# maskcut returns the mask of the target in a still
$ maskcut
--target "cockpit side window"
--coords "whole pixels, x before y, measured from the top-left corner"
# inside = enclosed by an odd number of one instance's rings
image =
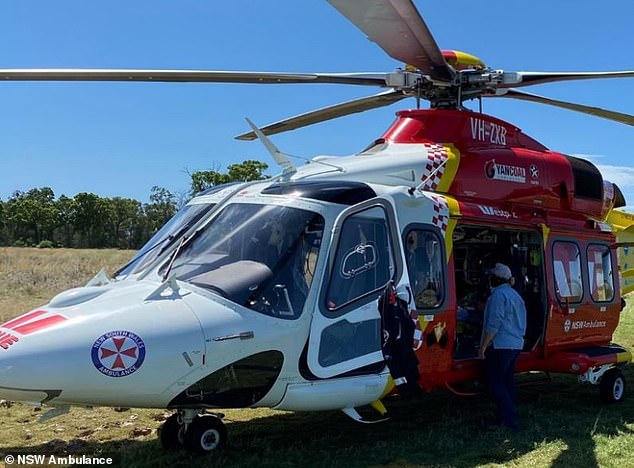
[[[442,248],[443,244],[440,238],[435,232],[424,229],[412,229],[405,235],[405,250],[406,262],[409,274],[410,285],[417,309],[427,309],[439,307],[443,300],[445,287],[444,282]]]
[[[370,293],[381,290],[390,279],[394,271],[394,256],[389,234],[388,222],[385,210],[381,207],[374,207],[351,215],[343,222],[326,297],[326,309],[332,313],[328,316],[339,316],[346,305]]]

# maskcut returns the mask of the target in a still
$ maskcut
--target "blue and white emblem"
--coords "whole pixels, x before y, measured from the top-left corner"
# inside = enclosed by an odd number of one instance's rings
[[[117,330],[106,333],[100,336],[94,343],[92,347],[91,354],[92,361],[97,370],[103,374],[110,377],[123,377],[131,374],[137,371],[141,366],[145,357],[145,345],[142,339],[137,335],[131,332],[122,330]]]
[[[530,165],[530,169],[531,177],[534,178],[538,178],[539,176],[539,170],[537,166],[533,164]]]

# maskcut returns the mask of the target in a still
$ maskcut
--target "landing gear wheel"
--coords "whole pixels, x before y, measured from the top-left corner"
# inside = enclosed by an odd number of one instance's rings
[[[621,370],[616,367],[605,372],[600,381],[600,394],[601,400],[605,403],[613,403],[622,401],[624,399],[626,386],[624,376]]]
[[[184,443],[184,428],[183,424],[179,422],[177,413],[172,415],[164,422],[159,431],[159,438],[163,447],[167,450],[177,450],[183,447]]]
[[[210,415],[199,415],[189,425],[184,436],[184,445],[187,450],[193,453],[206,454],[220,450],[226,445],[227,439],[227,431],[223,422],[217,417]]]

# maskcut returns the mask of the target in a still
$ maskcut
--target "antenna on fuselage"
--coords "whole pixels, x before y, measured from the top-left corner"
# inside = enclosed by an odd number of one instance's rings
[[[290,157],[302,160],[310,164],[312,163],[319,164],[336,169],[341,172],[345,172],[342,167],[316,159],[311,159],[293,155],[282,153],[275,145],[249,118],[245,117],[246,120],[258,138],[264,145],[275,161],[283,170],[282,176],[285,177],[293,175],[297,170],[296,166],[288,159]]]
[[[447,158],[442,161],[438,166],[423,179],[419,185],[415,187],[409,187],[408,192],[411,196],[417,191],[422,193],[425,185],[432,177],[434,177],[437,172],[444,167],[449,159]]]
[[[282,176],[289,176],[295,173],[297,170],[296,166],[288,159],[288,155],[282,153],[266,135],[248,118],[245,118],[247,122],[258,138],[263,144],[274,160],[283,170]]]

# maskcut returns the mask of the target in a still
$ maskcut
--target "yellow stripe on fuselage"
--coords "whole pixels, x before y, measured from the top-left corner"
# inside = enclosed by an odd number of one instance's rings
[[[444,143],[440,145],[446,150],[447,156],[447,161],[445,164],[444,172],[436,190],[438,192],[443,193],[447,193],[456,176],[460,164],[461,152],[452,144],[448,143]]]

